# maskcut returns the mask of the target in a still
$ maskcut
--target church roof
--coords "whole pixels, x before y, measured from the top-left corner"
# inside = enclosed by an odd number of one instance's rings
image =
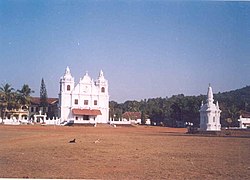
[[[73,114],[78,115],[89,115],[93,116],[102,115],[101,111],[100,110],[92,109],[93,110],[87,109],[72,109]]]
[[[122,114],[122,117],[126,119],[136,120],[137,119],[141,119],[141,113],[139,112],[126,112]]]
[[[49,104],[51,105],[56,103],[60,100],[57,98],[47,98],[48,105]],[[40,97],[31,97],[31,104],[40,104]]]

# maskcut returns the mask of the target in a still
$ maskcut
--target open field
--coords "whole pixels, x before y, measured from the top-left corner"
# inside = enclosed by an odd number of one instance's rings
[[[110,126],[85,127],[33,126],[6,126],[0,125],[0,178],[59,178],[124,179],[232,179],[250,179],[250,138],[238,137],[218,137],[194,136],[185,134],[186,129],[175,129],[160,127],[148,127],[144,126],[136,127],[120,127],[114,128]],[[67,143],[75,138],[77,143]]]

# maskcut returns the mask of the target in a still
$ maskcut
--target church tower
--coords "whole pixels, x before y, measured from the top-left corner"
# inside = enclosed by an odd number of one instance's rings
[[[95,84],[98,90],[99,102],[99,107],[103,116],[101,118],[103,119],[97,119],[97,122],[102,123],[107,123],[109,119],[109,99],[108,86],[108,82],[104,77],[103,71],[101,70],[97,79],[95,82]]]
[[[200,130],[205,131],[219,131],[221,130],[220,117],[221,110],[219,108],[218,100],[215,105],[214,102],[212,88],[209,83],[209,85],[207,95],[207,100],[205,104],[202,102],[200,110],[199,109],[200,115]]]
[[[65,71],[64,76],[61,77],[60,82],[59,102],[59,118],[60,116],[62,121],[63,121],[68,119],[72,117],[68,117],[70,113],[71,101],[71,93],[74,88],[75,83],[70,71],[69,67],[67,67]]]

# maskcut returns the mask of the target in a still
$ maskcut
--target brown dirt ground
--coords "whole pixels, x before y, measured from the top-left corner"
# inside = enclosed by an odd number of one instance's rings
[[[28,126],[8,126],[0,125],[0,178],[41,178],[94,179],[250,179],[250,138],[244,137],[210,137],[185,134],[186,129],[175,129],[163,127],[148,127],[144,126],[130,127],[118,127],[116,128],[106,125],[94,127],[70,127],[26,125]],[[77,143],[67,143],[75,138]]]

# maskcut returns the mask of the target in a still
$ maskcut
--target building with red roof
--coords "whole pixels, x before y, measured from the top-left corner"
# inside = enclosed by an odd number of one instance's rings
[[[41,107],[40,104],[40,97],[31,97],[31,105],[29,107],[29,118],[32,119],[33,119],[34,115],[39,114],[39,111],[41,111],[46,114],[48,118],[54,118],[58,117],[58,111],[59,105],[58,107],[59,99],[57,98],[47,98],[47,103],[48,103],[47,107]]]

